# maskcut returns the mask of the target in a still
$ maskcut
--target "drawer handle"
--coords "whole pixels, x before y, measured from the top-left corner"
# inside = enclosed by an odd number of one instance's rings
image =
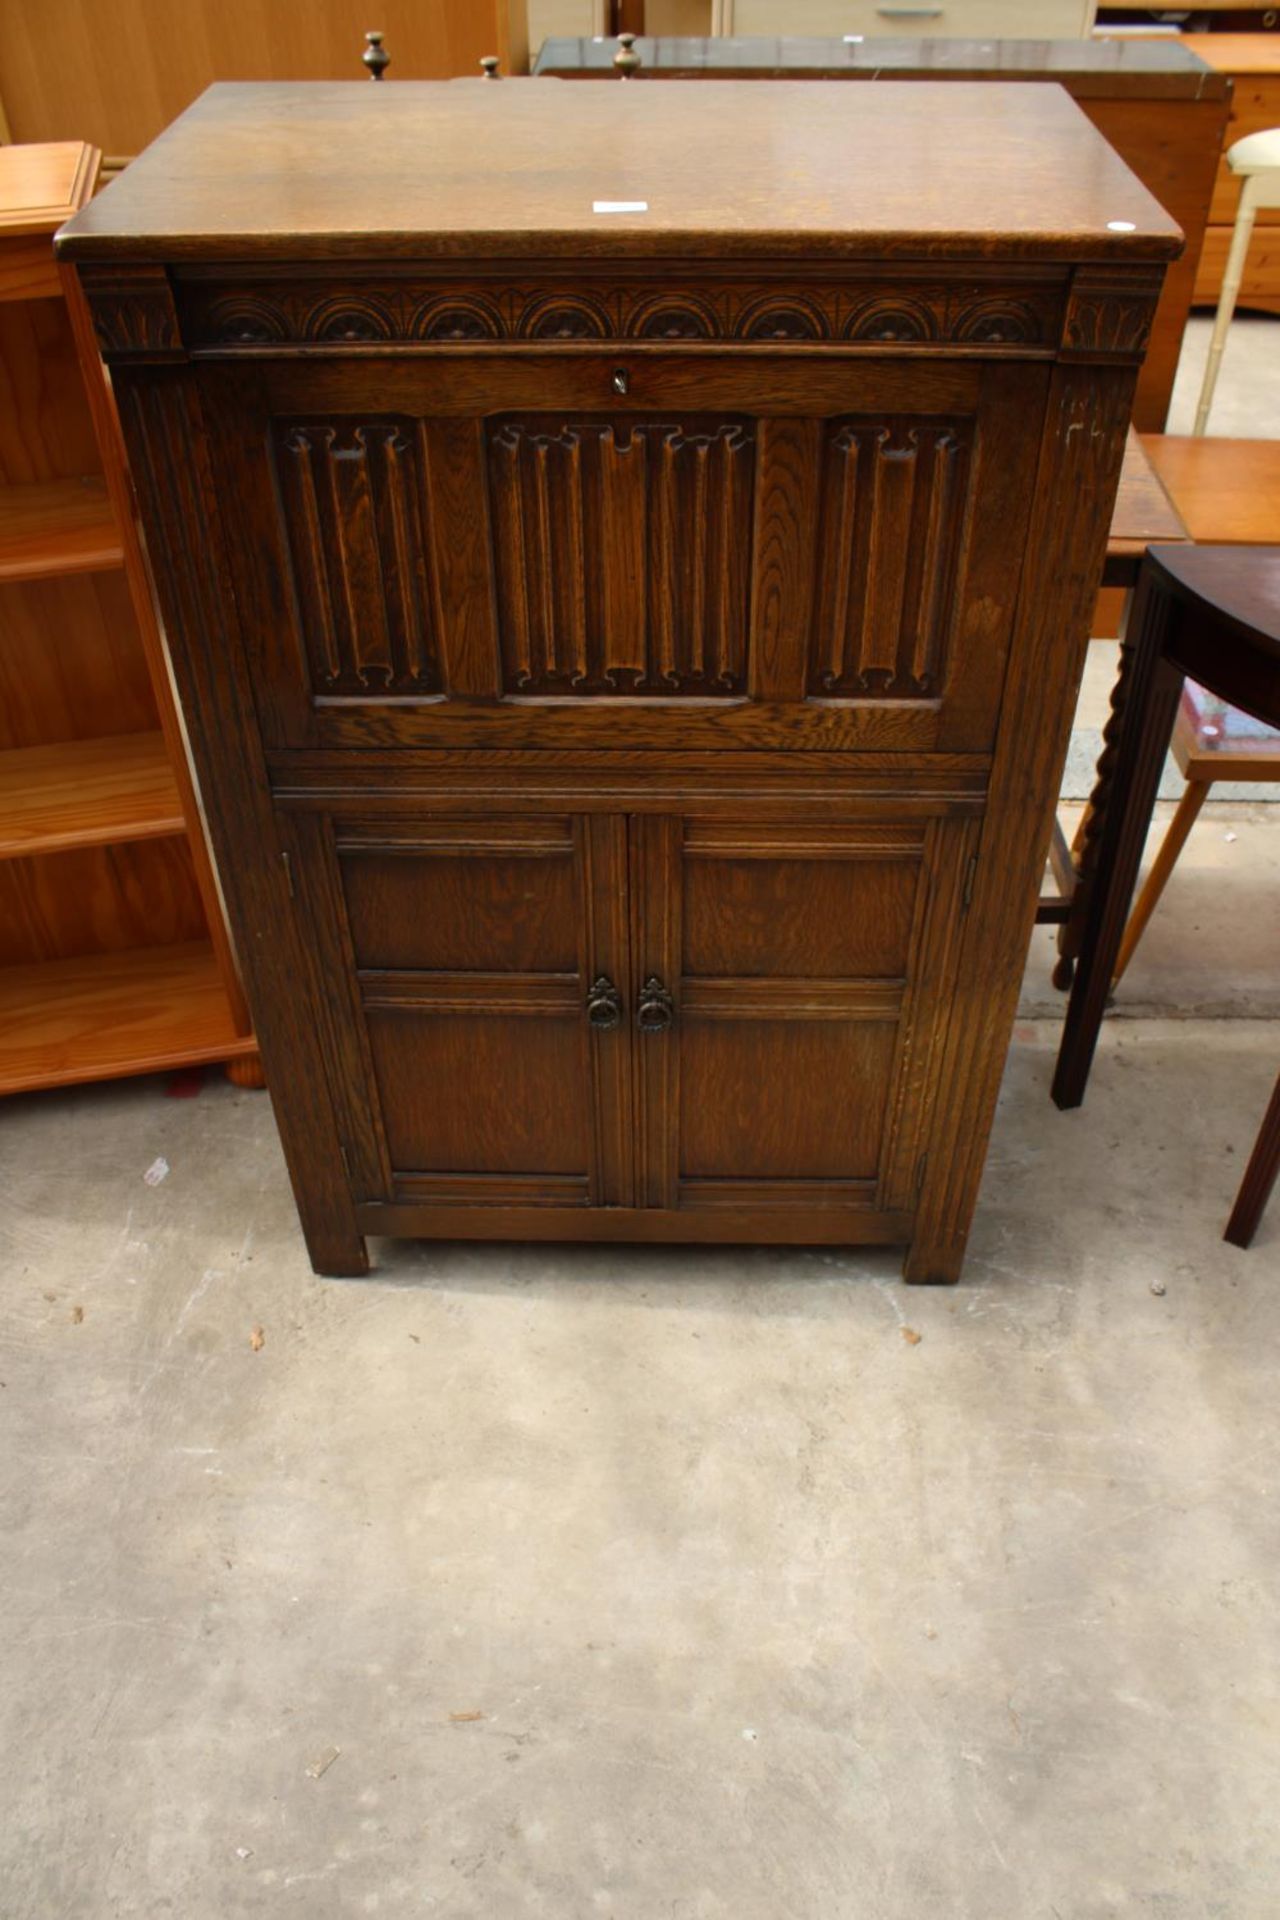
[[[629,388],[629,375],[626,368],[617,368],[612,375],[611,384],[614,391],[620,395],[627,395]]]
[[[621,1020],[622,1007],[621,996],[618,990],[607,976],[599,975],[592,985],[586,998],[586,1010],[589,1023],[595,1030],[608,1031],[617,1028]]]
[[[943,6],[878,5],[876,11],[879,16],[889,18],[939,18],[944,12]]]
[[[657,976],[651,976],[646,980],[639,996],[636,1019],[639,1030],[650,1034],[663,1032],[672,1025],[675,1011],[672,996]]]

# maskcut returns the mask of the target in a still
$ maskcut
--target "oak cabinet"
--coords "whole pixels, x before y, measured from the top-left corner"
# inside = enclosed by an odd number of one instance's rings
[[[112,367],[179,686],[308,1245],[319,1271],[362,1272],[366,1235],[901,1243],[910,1279],[954,1280],[963,1258],[1020,978],[1142,348],[1178,233],[1066,98],[1048,87],[875,86],[852,115],[839,85],[579,88],[522,80],[417,87],[216,88],[64,233]]]

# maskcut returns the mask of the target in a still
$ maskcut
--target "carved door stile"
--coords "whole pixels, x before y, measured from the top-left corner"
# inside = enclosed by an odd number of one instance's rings
[[[925,830],[922,880],[910,942],[906,989],[892,1074],[893,1095],[886,1133],[879,1202],[886,1211],[910,1212],[914,1208],[923,1173],[922,1155],[931,1109],[932,1069],[942,1045],[953,1004],[954,978],[964,911],[964,895],[982,827],[979,819],[937,819],[929,821]]]
[[[332,622],[327,616],[305,644],[305,616],[294,577],[298,554],[309,560],[312,580],[324,580],[321,531],[305,510],[309,502],[295,498],[296,543],[292,554],[280,534],[289,512],[277,483],[271,439],[272,409],[269,380],[258,363],[202,372],[199,383],[214,472],[235,480],[219,487],[219,505],[228,536],[228,553],[235,571],[235,595],[253,666],[252,692],[266,748],[316,746],[321,732],[310,693],[317,657],[323,674],[337,675],[342,668]]]
[[[805,695],[806,656],[820,569],[829,559],[818,548],[818,491],[822,430],[819,420],[769,417],[760,420],[751,596],[751,695],[755,700],[782,705],[800,703]]]
[[[631,903],[627,819],[620,815],[594,814],[580,817],[574,825],[583,851],[585,910],[580,931],[581,975],[593,987],[602,980],[615,990],[619,1008],[618,1026],[601,1032],[589,1047],[589,1067],[592,1077],[595,1142],[591,1195],[593,1205],[630,1207],[636,1203],[636,1172],[634,1059],[629,1016],[635,999],[631,944]]]
[[[501,672],[493,590],[492,549],[483,422],[476,418],[439,416],[425,419],[419,424],[425,453],[427,526],[439,599],[439,627],[445,689],[450,698],[496,702],[501,696]]]
[[[298,993],[307,1018],[316,1022],[322,1035],[321,1051],[331,1086],[355,1199],[391,1199],[392,1169],[359,987],[356,958],[349,928],[339,866],[340,830],[330,813],[285,809],[278,814],[295,908],[307,920],[306,946],[316,982],[310,994]]]
[[[635,1065],[637,1204],[670,1210],[678,1205],[679,1174],[678,1141],[672,1120],[680,1105],[680,1051],[677,1032],[657,1025],[642,1033],[638,1025],[640,998],[647,988],[671,994],[675,1020],[680,1019],[679,980],[681,944],[680,820],[669,815],[636,815],[631,822],[631,889],[634,998],[629,1010]]]

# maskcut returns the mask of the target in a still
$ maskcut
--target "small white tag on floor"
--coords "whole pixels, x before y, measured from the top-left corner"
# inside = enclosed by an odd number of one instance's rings
[[[628,201],[594,200],[593,211],[598,214],[630,214],[647,213],[649,209],[648,201]]]
[[[158,1185],[166,1178],[170,1171],[169,1164],[165,1158],[157,1157],[142,1176],[145,1183],[153,1187]]]

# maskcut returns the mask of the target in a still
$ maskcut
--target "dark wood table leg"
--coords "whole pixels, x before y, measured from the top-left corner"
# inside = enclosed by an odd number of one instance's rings
[[[1270,1102],[1224,1234],[1224,1239],[1242,1249],[1250,1245],[1280,1170],[1280,1077],[1278,1077]]]
[[[1054,1102],[1062,1109],[1080,1106],[1084,1095],[1182,689],[1183,673],[1163,659],[1163,643],[1169,621],[1178,617],[1178,611],[1150,572],[1143,572],[1125,638],[1125,651],[1107,734],[1114,734],[1099,762],[1099,781],[1091,806],[1095,809],[1081,862],[1079,949],[1052,1091]]]
[[[1108,717],[1102,733],[1102,744],[1095,772],[1095,782],[1070,851],[1074,877],[1068,912],[1059,926],[1057,938],[1058,958],[1051,977],[1054,986],[1065,993],[1071,988],[1087,922],[1088,905],[1097,868],[1098,851],[1117,760],[1123,719],[1129,696],[1137,631],[1130,623],[1134,597],[1131,589],[1127,594],[1119,631],[1119,653],[1116,678],[1111,691]]]

